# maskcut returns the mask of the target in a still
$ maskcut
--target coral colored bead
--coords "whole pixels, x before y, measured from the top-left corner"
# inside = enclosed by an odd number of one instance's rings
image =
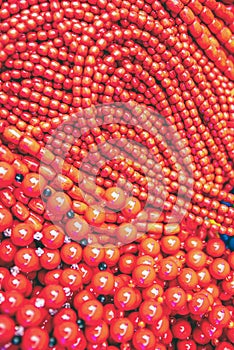
[[[65,235],[62,229],[58,226],[52,225],[48,225],[50,226],[45,227],[42,232],[43,236],[41,240],[41,241],[45,247],[52,249],[56,249],[61,247],[62,246],[64,241]]]
[[[211,324],[218,327],[226,327],[229,323],[231,319],[231,316],[229,311],[225,306],[217,305],[219,306],[214,306],[210,312],[208,318]]]
[[[178,346],[178,350],[188,349],[189,350],[195,350],[197,349],[196,344],[193,340],[189,339],[190,340],[184,340],[178,341],[177,346]]]
[[[143,299],[147,300],[148,299],[157,299],[157,298],[162,296],[163,294],[163,290],[162,286],[156,283],[153,284],[153,285],[149,287],[142,290],[142,295]]]
[[[77,317],[76,313],[73,309],[67,308],[65,308],[61,310],[53,317],[53,324],[56,326],[60,324],[65,321],[76,322]]]
[[[127,218],[133,218],[137,216],[137,215],[141,210],[141,206],[140,202],[137,198],[133,197],[128,197],[126,200],[124,207],[121,211],[123,215]]]
[[[112,320],[117,318],[117,310],[113,304],[108,304],[104,305],[103,315],[103,319],[108,325],[110,324]]]
[[[205,319],[201,322],[201,329],[205,336],[209,338],[210,339],[214,339],[220,337],[220,336],[222,333],[222,329],[219,328],[212,325]]]
[[[32,285],[31,284],[25,276],[26,275],[20,274],[16,275],[18,276],[9,276],[7,280],[6,278],[3,282],[3,286],[6,291],[16,290],[26,296],[31,294],[32,289]]]
[[[185,269],[182,269],[181,273],[178,277],[178,280],[179,284],[184,290],[188,290],[193,289],[197,286],[198,282],[198,278],[196,273],[193,269],[187,268],[183,268]]]
[[[108,326],[105,321],[101,320],[102,321],[99,321],[97,325],[93,326],[89,326],[85,328],[85,336],[88,342],[94,344],[100,344],[107,340],[109,335],[109,330]]]
[[[114,246],[110,245],[106,245],[104,248],[105,254],[104,258],[104,262],[110,267],[116,265],[119,260],[120,254],[120,252],[118,248]]]
[[[94,295],[89,291],[87,290],[83,290],[77,293],[75,297],[73,302],[74,304],[75,309],[78,310],[83,303],[90,300],[94,300],[95,299]]]
[[[78,310],[78,314],[80,318],[84,320],[87,325],[95,325],[99,323],[102,317],[103,313],[103,307],[101,303],[97,300],[90,300],[83,303]]]
[[[134,333],[134,328],[132,323],[129,319],[125,318],[121,318],[114,320],[111,322],[110,329],[110,333],[111,337],[115,342],[120,343],[124,343],[132,339],[132,337]]]
[[[186,320],[178,319],[172,326],[172,332],[175,338],[177,338],[181,340],[187,339],[191,334],[192,329],[190,323]]]
[[[136,256],[132,254],[123,254],[120,258],[118,263],[119,267],[119,270],[123,273],[125,273],[130,274],[135,266],[136,262]]]
[[[42,295],[45,299],[46,307],[56,309],[62,307],[66,300],[66,296],[64,291],[62,287],[59,285],[54,285],[53,284],[46,286],[42,291]]]
[[[70,198],[69,197],[69,196],[62,192],[55,192],[48,200],[46,204],[46,206],[47,210],[53,214],[56,214],[63,215],[68,212],[71,208],[72,203]]]
[[[151,327],[152,330],[155,336],[158,337],[163,336],[163,335],[169,328],[169,321],[167,316],[162,316],[162,318],[161,318],[154,323]]]
[[[139,246],[139,250],[145,254],[148,254],[150,256],[155,257],[159,254],[160,250],[160,247],[159,242],[151,238],[147,238],[143,240],[142,240]]]
[[[78,331],[78,335],[72,345],[67,348],[70,350],[83,350],[87,349],[87,342],[83,333],[79,330]]]
[[[117,228],[116,233],[118,238],[121,244],[126,244],[131,242],[135,240],[137,235],[137,230],[135,226],[133,224],[129,223],[123,223]]]
[[[201,293],[196,293],[193,297],[191,301],[189,303],[189,309],[192,314],[199,315],[204,314],[208,309],[210,305],[209,300],[207,296]]]
[[[82,276],[80,272],[76,270],[67,268],[61,274],[59,280],[60,284],[65,287],[69,287],[71,289],[69,290],[75,291],[82,286]]]
[[[119,210],[123,208],[125,204],[126,200],[126,197],[124,192],[121,188],[117,187],[111,187],[106,190],[104,197],[106,199],[107,203],[106,202],[107,207],[108,207],[113,210]]]
[[[5,315],[0,315],[0,336],[1,336],[0,340],[0,344],[3,345],[7,344],[12,338],[14,336],[14,332],[15,322],[9,317]]]
[[[183,307],[186,303],[186,294],[182,288],[176,287],[170,287],[172,288],[168,288],[165,292],[165,301],[169,308],[173,309],[174,310],[178,310]]]
[[[113,274],[107,271],[102,271],[93,275],[91,283],[92,283],[93,288],[96,293],[106,295],[112,294],[114,286],[114,278]]]
[[[40,196],[42,189],[45,187],[46,183],[44,178],[40,175],[36,173],[28,173],[24,178],[24,179],[22,183],[22,189],[25,195],[29,197],[36,197]]]
[[[44,279],[44,281],[43,281],[45,285],[54,284],[58,283],[58,281],[62,272],[61,270],[57,269],[58,270],[54,269],[56,270],[49,271],[45,274]]]
[[[175,279],[178,274],[178,268],[176,263],[170,259],[168,258],[164,258],[166,259],[162,259],[159,263],[159,269],[158,273],[159,277],[163,280],[171,280]]]
[[[12,214],[7,209],[1,208],[0,209],[0,232],[2,232],[6,230],[6,229],[11,227],[13,222]]]
[[[19,267],[22,271],[27,273],[39,270],[40,266],[39,263],[39,259],[35,252],[35,250],[31,248],[22,248],[18,250],[15,255],[14,260],[15,265]]]
[[[97,266],[104,260],[105,252],[104,248],[95,244],[94,246],[92,245],[86,246],[83,251],[83,258],[87,265],[90,266]]]
[[[40,264],[44,269],[48,270],[52,270],[56,268],[60,264],[61,260],[59,250],[54,249],[50,249],[44,248],[43,251],[44,251],[40,258],[39,257]]]
[[[17,251],[17,249],[15,245],[8,239],[4,239],[0,244],[0,259],[3,263],[7,263],[12,262],[14,258]]]
[[[73,240],[78,242],[84,238],[87,238],[89,233],[90,233],[90,229],[89,225],[82,217],[77,215],[73,219],[69,219],[66,224],[65,226],[65,230],[68,236],[69,237]]]
[[[76,323],[74,322],[69,321],[65,321],[55,326],[54,335],[58,342],[61,346],[71,346],[75,341],[78,335],[78,327]]]
[[[89,224],[95,226],[99,226],[104,223],[105,219],[105,211],[98,207],[93,206],[95,207],[88,207],[84,214],[84,218],[88,223]]]
[[[132,273],[132,277],[137,286],[144,288],[148,287],[154,282],[156,275],[154,268],[150,266],[145,265],[142,265],[135,267]]]
[[[47,331],[43,330],[38,327],[29,327],[25,332],[23,336],[21,347],[22,347],[22,350],[31,350],[33,349],[38,350],[42,350],[48,348],[49,342],[49,337]]]
[[[197,249],[191,249],[187,254],[186,258],[186,262],[189,267],[195,270],[199,270],[205,266],[206,262],[206,258],[207,258],[205,253],[201,250]]]
[[[141,317],[142,320],[148,324],[152,324],[153,323],[162,317],[163,313],[163,309],[161,305],[159,303],[152,299],[152,300],[149,299],[142,302],[139,309],[139,313]]]
[[[169,255],[174,254],[175,254],[179,251],[180,247],[180,239],[176,236],[163,236],[160,242],[161,244],[161,248],[164,253]]]
[[[230,271],[230,267],[228,263],[228,262],[221,258],[218,258],[214,260],[209,267],[209,271],[213,278],[214,277],[216,279],[221,280],[219,279],[224,279],[229,275]]]
[[[225,250],[225,245],[223,241],[219,239],[213,238],[207,242],[206,249],[207,254],[211,256],[216,258],[222,256],[224,254]]]
[[[155,337],[152,331],[148,329],[138,329],[134,334],[132,341],[135,348],[135,349],[140,350],[144,349],[147,350],[151,350],[155,349],[156,338]]]
[[[0,162],[0,188],[4,188],[10,185],[11,185],[14,180],[16,172],[15,171],[14,167],[8,163],[4,162]]]
[[[78,243],[74,242],[70,242],[62,246],[60,253],[62,261],[67,264],[70,265],[74,264],[79,263],[82,257],[82,249],[80,245]]]
[[[24,303],[24,305],[20,306],[18,310],[17,309],[16,318],[17,322],[23,326],[24,327],[32,327],[39,326],[43,320],[43,312],[38,308],[31,304]]]
[[[197,272],[198,280],[199,283],[198,284],[202,287],[207,287],[211,281],[211,276],[209,272],[206,268],[204,268],[202,269]]]
[[[23,247],[29,245],[33,242],[34,239],[33,234],[34,236],[34,231],[31,225],[26,226],[24,223],[20,223],[12,227],[11,240],[14,245]]]
[[[13,290],[9,291],[6,291],[4,295],[4,301],[1,303],[0,308],[1,312],[5,314],[11,315],[11,316],[15,314],[20,306],[24,303],[24,299],[25,300],[23,295],[17,291]]]
[[[114,303],[117,308],[124,311],[133,310],[136,306],[137,300],[137,296],[136,292],[133,288],[125,286],[124,286],[120,288],[119,288],[114,295]]]

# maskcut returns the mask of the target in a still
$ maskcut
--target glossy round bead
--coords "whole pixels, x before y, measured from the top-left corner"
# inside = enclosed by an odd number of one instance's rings
[[[148,329],[138,329],[134,334],[132,341],[135,348],[135,349],[140,350],[144,349],[147,350],[151,350],[155,349],[156,338],[155,337],[152,331]]]
[[[68,349],[71,350],[85,350],[87,347],[87,342],[84,335],[82,331],[78,329],[78,334],[75,340],[72,345],[68,346]]]
[[[187,320],[179,319],[174,323],[173,322],[172,328],[172,332],[174,337],[180,339],[180,340],[184,340],[190,337],[192,329],[190,324]]]
[[[195,293],[197,294],[193,295],[191,302],[190,300],[188,306],[191,313],[196,315],[200,315],[203,314],[208,311],[208,309],[210,305],[208,297],[205,294],[201,293]]]
[[[64,269],[61,274],[59,280],[60,284],[65,287],[69,287],[71,291],[75,291],[80,288],[83,284],[82,278],[82,274],[78,271],[73,269],[67,268],[68,269]]]
[[[103,313],[103,307],[101,303],[97,300],[91,300],[84,302],[77,311],[80,318],[84,320],[87,325],[96,325],[101,320]]]
[[[27,273],[39,270],[40,267],[39,260],[38,256],[36,254],[34,249],[30,248],[22,248],[18,250],[15,255],[14,260],[15,265],[19,267],[22,271]]]
[[[90,228],[88,224],[83,218],[79,216],[76,216],[72,219],[68,220],[65,226],[65,230],[68,236],[69,237],[73,240],[78,242],[82,239],[87,237],[90,232]]]
[[[220,279],[224,279],[229,275],[230,271],[230,267],[227,261],[221,258],[217,258],[216,260],[215,258],[209,267],[209,271],[214,278],[219,280]]]
[[[178,277],[178,281],[180,286],[185,290],[191,290],[195,288],[198,284],[198,277],[196,273],[193,269],[189,268],[184,268]]]
[[[142,296],[144,300],[151,299],[157,299],[157,298],[162,296],[163,294],[163,288],[160,284],[154,283],[149,287],[142,290]]]
[[[231,319],[231,316],[229,311],[226,307],[221,305],[216,305],[218,306],[213,306],[212,309],[209,314],[209,320],[212,325],[219,327],[226,327],[229,323]]]
[[[0,315],[0,344],[4,346],[6,344],[11,340],[14,335],[15,331],[14,333],[15,322],[9,317],[5,315]]]
[[[67,243],[61,247],[61,249],[60,253],[62,261],[68,265],[76,264],[79,263],[82,257],[82,249],[80,245],[78,243],[74,242],[69,242],[71,243]]]
[[[135,226],[133,224],[129,223],[122,223],[118,228],[116,231],[117,237],[120,243],[122,244],[126,244],[131,242],[135,240],[137,236],[137,230]]]
[[[73,309],[69,308],[62,308],[53,318],[53,324],[56,326],[64,322],[65,321],[76,322],[77,317],[76,313]]]
[[[187,300],[186,299],[186,294],[182,288],[176,287],[170,287],[172,288],[168,288],[165,292],[165,301],[169,308],[173,310],[178,310],[185,306]]]
[[[14,180],[15,176],[15,171],[14,167],[10,164],[6,162],[0,162],[0,188],[4,188],[12,184]]]
[[[12,230],[11,236],[11,240],[16,246],[20,246],[23,247],[29,245],[33,242],[34,239],[33,234],[34,236],[34,231],[31,225],[26,226],[24,223],[19,223],[13,227]]]
[[[159,269],[158,274],[160,279],[165,280],[174,280],[178,274],[178,267],[176,263],[177,262],[175,262],[169,258],[164,258],[166,259],[162,259],[159,263]]]
[[[105,211],[101,209],[101,208],[97,206],[92,206],[94,207],[88,207],[84,214],[84,218],[87,222],[89,224],[93,226],[99,226],[104,223],[105,219]]]
[[[6,314],[9,315],[14,315],[18,309],[23,303],[24,301],[24,297],[22,294],[15,290],[10,290],[12,291],[6,291],[4,295],[4,301],[1,303],[0,308],[1,312]]]
[[[69,196],[63,192],[54,192],[49,198],[47,201],[46,206],[47,210],[51,213],[55,215],[63,215],[68,212],[71,208],[72,204],[71,200]]]
[[[39,197],[42,191],[46,184],[46,182],[43,176],[36,173],[29,173],[25,175],[25,176],[21,186],[23,191],[26,196],[31,197]]]
[[[205,266],[207,257],[206,258],[206,254],[201,250],[197,249],[192,249],[188,251],[186,258],[186,262],[189,267],[195,270],[199,270]]]
[[[207,242],[206,249],[207,254],[211,256],[216,258],[222,256],[224,254],[225,250],[225,246],[224,242],[219,239],[215,238],[213,238]]]
[[[26,304],[23,305],[19,307],[18,311],[17,309],[16,318],[17,322],[24,327],[33,327],[38,326],[42,323],[44,316],[43,311],[40,309],[35,307],[34,305],[26,303]]]
[[[53,286],[52,284],[45,287],[42,292],[42,295],[45,299],[46,307],[56,309],[62,307],[63,305],[66,301],[66,296],[62,286],[54,284]]]
[[[176,254],[179,251],[180,247],[180,239],[176,236],[163,236],[160,242],[161,244],[161,248],[164,253],[168,255]]]
[[[177,346],[178,346],[178,350],[188,349],[191,350],[196,350],[197,346],[196,348],[196,344],[193,340],[189,339],[190,340],[184,340],[178,341]]]
[[[62,346],[71,346],[75,341],[78,335],[78,327],[76,323],[74,322],[68,321],[64,321],[63,323],[57,324],[54,330],[54,335],[58,343]]]
[[[148,300],[143,301],[140,306],[139,311],[140,316],[143,321],[148,324],[152,324],[153,323],[162,317],[163,313],[163,309],[161,305],[159,303],[152,299],[148,299]]]
[[[162,336],[168,331],[169,327],[169,321],[167,316],[162,316],[161,318],[154,323],[151,327],[153,332],[156,337],[160,337]]]
[[[108,265],[106,266],[112,267],[110,266],[115,266],[119,260],[120,254],[120,252],[118,248],[114,246],[110,245],[106,245],[104,248],[105,255],[104,258],[104,262]]]
[[[85,336],[88,342],[92,344],[101,344],[107,340],[109,335],[109,330],[108,326],[105,321],[101,320],[94,326],[89,326],[85,328]]]
[[[120,210],[124,207],[126,200],[125,194],[123,190],[121,188],[117,187],[111,187],[106,190],[105,195],[104,197],[107,202],[106,201],[106,206],[111,209],[114,210]]]
[[[124,216],[129,219],[129,218],[133,218],[137,216],[137,214],[139,214],[141,210],[141,206],[140,202],[137,198],[133,197],[128,197],[126,200],[124,207],[121,211]]]
[[[63,244],[65,236],[65,235],[62,229],[58,226],[52,225],[48,225],[50,226],[45,227],[42,232],[43,236],[41,239],[41,241],[45,247],[52,249],[56,249],[60,248]]]
[[[114,278],[113,274],[107,271],[101,271],[99,272],[94,274],[91,281],[92,285],[93,288],[96,293],[105,295],[109,295],[113,293],[114,283]]]
[[[96,266],[96,267],[104,260],[105,252],[104,248],[100,246],[96,245],[95,246],[91,245],[87,246],[86,246],[83,251],[83,258],[87,265],[90,266]]]
[[[49,249],[45,248],[43,249],[44,253],[39,257],[40,264],[44,269],[48,270],[52,270],[58,267],[61,261],[61,259],[60,254],[58,249]]]
[[[132,254],[122,254],[120,258],[118,263],[119,269],[122,273],[130,274],[136,265],[136,256]]]
[[[2,208],[0,208],[0,231],[2,232],[9,228],[11,228],[13,222],[13,218],[12,215],[9,210]]]
[[[121,310],[126,311],[133,310],[136,306],[137,300],[137,296],[136,292],[132,287],[124,286],[120,288],[119,288],[114,295],[114,303],[117,308]]]
[[[160,246],[158,241],[157,241],[152,238],[148,238],[144,239],[140,242],[139,249],[142,253],[149,255],[153,257],[155,257],[159,254],[160,250]]]
[[[87,290],[83,290],[79,292],[75,295],[75,296],[73,301],[75,309],[78,310],[83,303],[90,300],[94,300],[95,298],[93,294],[89,291]]]
[[[110,325],[110,333],[111,337],[115,342],[120,343],[125,343],[130,340],[132,339],[134,332],[134,328],[132,322],[127,318],[123,318],[119,317],[121,318],[112,321]]]
[[[48,349],[49,342],[49,338],[48,334],[46,330],[43,330],[38,327],[31,327],[27,329],[26,330],[22,338],[22,342],[21,346],[22,350],[30,350],[35,349],[39,350]]]
[[[154,268],[150,266],[144,265],[140,265],[136,267],[135,267],[132,273],[132,277],[134,281],[138,287],[144,288],[148,287],[154,282],[156,275]]]

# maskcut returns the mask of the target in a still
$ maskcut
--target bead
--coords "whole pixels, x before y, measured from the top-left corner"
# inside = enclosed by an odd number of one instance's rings
[[[37,197],[41,194],[41,190],[45,185],[45,180],[43,177],[36,173],[28,173],[24,178],[23,182],[22,183],[22,189],[25,195],[29,197]]]
[[[1,337],[0,344],[4,346],[6,344],[11,340],[14,335],[14,331],[15,323],[11,318],[5,315],[0,315],[0,329]]]
[[[125,343],[130,340],[131,340],[134,332],[134,330],[132,322],[126,318],[120,318],[118,319],[113,321],[110,326],[110,334],[113,340],[118,343]],[[124,328],[124,333],[123,331]]]
[[[2,232],[6,230],[6,229],[11,227],[13,222],[12,214],[7,209],[1,208],[0,209],[0,231]]]
[[[13,166],[5,162],[0,162],[0,188],[3,188],[8,186],[11,185],[15,177],[15,171]]]
[[[49,343],[49,339],[47,331],[43,330],[38,327],[29,327],[25,332],[22,338],[22,342],[21,346],[23,350],[27,350],[35,348],[36,345],[37,347],[38,350],[42,350],[46,348],[48,348]]]
[[[69,237],[73,240],[78,242],[82,239],[88,236],[90,229],[88,223],[81,217],[77,215],[72,219],[68,220],[65,226],[65,229],[68,236]]]
[[[16,246],[20,246],[23,247],[29,245],[33,242],[34,239],[33,234],[34,236],[34,231],[31,225],[25,226],[25,223],[19,223],[13,227],[11,236],[11,240]]]
[[[43,236],[41,239],[41,241],[45,247],[52,249],[56,249],[60,248],[63,244],[64,240],[64,233],[62,229],[58,226],[52,225],[48,225],[50,226],[45,227],[42,232]]]
[[[137,198],[133,197],[128,197],[126,200],[124,207],[121,211],[124,216],[128,218],[133,218],[137,216],[137,215],[141,210],[141,206],[140,202]]]
[[[103,307],[101,303],[97,300],[91,300],[83,303],[77,311],[80,318],[84,320],[84,322],[88,325],[97,325],[100,321],[102,317],[103,311]]]
[[[155,272],[152,266],[141,265],[136,267],[135,267],[132,273],[132,275],[133,279],[138,286],[142,288],[145,288],[151,285],[153,282],[156,276]]]
[[[62,307],[66,300],[65,292],[64,292],[63,288],[59,285],[52,285],[52,284],[47,286],[43,289],[42,294],[44,296],[46,305],[49,309],[50,308],[56,309]]]
[[[108,339],[109,331],[109,329],[105,321],[100,321],[99,322],[97,325],[93,326],[89,326],[85,328],[85,336],[88,342],[94,344],[101,344],[106,340]]]
[[[78,327],[76,324],[76,323],[69,321],[65,321],[60,324],[57,325],[54,331],[54,335],[58,343],[62,346],[71,346],[75,341],[78,335]]]
[[[223,259],[221,258],[216,258],[218,259],[214,259],[214,260],[209,267],[209,271],[214,278],[219,279],[223,279],[227,277],[230,272],[230,267],[228,263]]]
[[[163,309],[161,305],[154,300],[150,300],[150,299],[142,302],[142,303],[140,306],[139,312],[142,320],[146,323],[148,324],[152,324],[153,323],[162,317],[163,313]]]
[[[141,330],[137,330],[134,334],[132,341],[135,348],[135,349],[139,350],[143,348],[148,350],[155,349],[155,345],[156,341],[155,337],[152,331],[148,329],[139,329]]]
[[[105,198],[107,202],[106,205],[111,209],[115,210],[119,210],[123,208],[125,204],[126,200],[126,198],[124,192],[121,188],[115,187],[111,187],[107,189],[105,193]]]

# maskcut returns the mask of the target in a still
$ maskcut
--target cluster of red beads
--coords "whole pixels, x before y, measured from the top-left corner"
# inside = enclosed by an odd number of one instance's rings
[[[218,233],[234,237],[234,194],[230,192],[234,186],[234,102],[234,26],[233,1],[199,0],[111,0],[65,1],[50,0],[0,0],[0,265],[0,345],[3,350],[63,350],[167,350],[234,349],[234,255],[217,236]],[[180,178],[181,163],[191,172],[193,178]],[[97,148],[102,145],[108,159],[104,165]],[[95,205],[97,197],[104,199],[109,211]],[[178,151],[175,156],[167,137],[171,137]],[[192,201],[177,200],[179,190]],[[105,146],[108,140],[117,140],[114,147]],[[128,108],[123,114],[118,105],[122,103]],[[182,214],[182,220],[177,222],[175,213]],[[162,118],[155,118],[154,110],[159,112]],[[83,161],[89,155],[89,161],[82,167]],[[138,122],[131,126],[133,116]],[[99,122],[104,115],[104,124]]]

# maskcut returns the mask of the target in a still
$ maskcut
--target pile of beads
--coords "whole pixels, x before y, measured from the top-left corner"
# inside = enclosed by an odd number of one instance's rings
[[[0,0],[0,287],[0,347],[4,350],[63,350],[162,350],[203,349],[234,350],[234,305],[234,172],[233,168],[234,150],[234,60],[234,17],[232,0],[130,0],[50,0]]]

